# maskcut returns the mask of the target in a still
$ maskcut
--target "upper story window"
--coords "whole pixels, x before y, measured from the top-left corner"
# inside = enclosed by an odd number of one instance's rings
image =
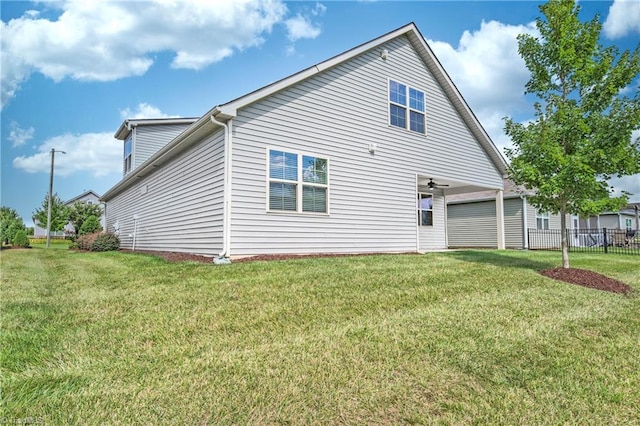
[[[550,217],[549,212],[542,212],[538,210],[536,210],[536,228],[540,230],[548,230],[549,228],[549,223]]]
[[[418,224],[421,226],[433,226],[433,196],[430,194],[418,193],[418,204],[417,208],[418,212]]]
[[[130,172],[132,167],[132,134],[124,141],[124,151],[123,170],[123,174],[126,174]]]
[[[391,125],[407,129],[419,133],[425,134],[425,93],[419,90],[393,80],[389,80],[389,117]]]
[[[273,150],[269,150],[269,178],[268,211],[281,211],[319,213],[328,213],[328,159],[302,154]]]

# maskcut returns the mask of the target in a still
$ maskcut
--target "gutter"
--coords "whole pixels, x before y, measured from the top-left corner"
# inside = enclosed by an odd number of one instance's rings
[[[214,114],[210,114],[210,118],[211,122],[224,128],[225,132],[224,139],[224,181],[223,204],[223,248],[217,259],[214,259],[214,263],[219,264],[230,263],[230,248],[231,232],[230,228],[231,222],[231,199],[232,177],[232,118],[225,123],[217,120]]]

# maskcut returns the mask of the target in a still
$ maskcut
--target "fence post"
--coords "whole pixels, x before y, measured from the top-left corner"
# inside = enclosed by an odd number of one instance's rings
[[[605,228],[603,228],[604,247],[604,253],[607,254],[608,252],[608,246],[607,229]]]

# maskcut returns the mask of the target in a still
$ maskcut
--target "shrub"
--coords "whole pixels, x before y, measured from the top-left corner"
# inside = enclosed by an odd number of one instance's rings
[[[100,233],[97,237],[93,242],[91,247],[91,251],[98,251],[96,252],[118,250],[120,243],[118,236],[112,233]]]
[[[95,233],[102,230],[102,229],[98,220],[95,215],[91,215],[83,222],[78,232],[81,237],[83,235]]]
[[[29,239],[25,230],[20,230],[16,232],[12,242],[14,246],[23,247],[29,247],[30,245]]]
[[[96,232],[91,234],[82,235],[77,238],[76,242],[78,249],[83,250],[88,250],[86,251],[92,250],[92,246],[94,242],[98,237],[101,234]]]

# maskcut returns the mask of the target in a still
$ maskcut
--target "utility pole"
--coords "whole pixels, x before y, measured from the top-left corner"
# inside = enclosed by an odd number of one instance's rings
[[[48,197],[47,222],[46,248],[50,248],[51,217],[52,201],[53,183],[54,169],[55,153],[58,152],[65,154],[67,153],[64,151],[56,151],[53,147],[50,152],[51,158],[50,175]]]

